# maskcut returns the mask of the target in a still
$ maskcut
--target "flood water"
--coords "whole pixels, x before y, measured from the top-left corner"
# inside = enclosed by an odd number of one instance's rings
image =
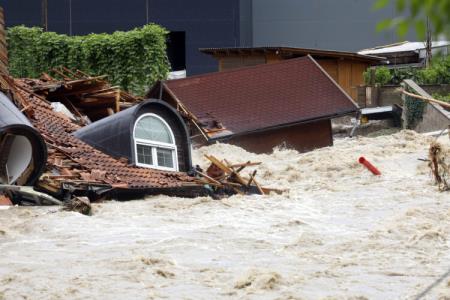
[[[390,136],[337,140],[334,146],[304,154],[280,148],[269,155],[255,155],[230,145],[218,144],[196,150],[194,161],[206,167],[205,152],[233,162],[260,161],[257,177],[262,185],[289,190],[282,195],[254,196],[235,196],[221,200],[206,198],[188,199],[159,196],[131,202],[107,202],[94,205],[94,214],[90,217],[71,212],[62,212],[56,207],[16,207],[0,211],[0,299],[300,299],[413,299],[450,269],[450,192],[439,192],[433,181],[426,162],[418,160],[426,158],[430,139],[407,130]],[[424,299],[450,299],[450,277],[446,277]],[[382,176],[373,176],[356,161],[362,155],[380,169]],[[446,136],[443,140],[450,145]]]

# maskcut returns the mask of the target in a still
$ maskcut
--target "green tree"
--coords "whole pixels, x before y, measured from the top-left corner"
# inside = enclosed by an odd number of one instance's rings
[[[377,30],[381,31],[390,28],[395,28],[398,35],[402,37],[406,35],[410,28],[415,28],[417,34],[420,39],[425,39],[427,28],[427,16],[429,20],[434,34],[435,36],[444,35],[450,38],[450,0],[377,0],[374,5],[374,8],[378,10],[387,6],[392,2],[394,3],[397,13],[403,16],[399,16],[393,19],[386,19],[380,22],[377,26]]]

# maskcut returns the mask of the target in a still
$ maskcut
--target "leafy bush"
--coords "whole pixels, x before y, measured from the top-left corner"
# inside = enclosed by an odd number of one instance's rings
[[[136,94],[143,94],[148,87],[158,80],[166,77],[169,71],[169,65],[166,53],[166,40],[167,30],[153,23],[127,32],[118,31],[111,34],[92,34],[84,36],[69,36],[52,32],[44,32],[40,27],[29,28],[22,26],[13,27],[8,29],[9,72],[16,77],[27,77],[36,78],[40,76],[42,72],[49,72],[53,67],[64,66],[73,69],[78,69],[93,75],[107,75],[110,82]]]
[[[450,94],[445,95],[441,95],[436,93],[431,96],[435,99],[449,103],[450,103]]]
[[[375,69],[375,77],[374,81],[376,84],[383,85],[387,84],[398,85],[405,79],[410,79],[419,84],[450,84],[450,56],[445,57],[437,57],[433,59],[430,67],[426,68],[414,68],[410,67],[406,68],[398,68],[388,69],[385,67],[379,67]],[[364,74],[365,81],[368,86],[371,82],[371,73],[369,68]]]
[[[418,80],[420,84],[450,84],[450,56],[445,57],[437,57],[433,59],[429,68],[419,70],[418,75],[419,79]]]
[[[379,85],[384,85],[388,83],[392,80],[392,75],[390,71],[387,67],[379,67],[375,69],[374,73],[375,79],[374,77],[374,82]],[[366,84],[370,84],[372,81],[373,72],[369,69],[364,73],[364,79],[365,77]]]

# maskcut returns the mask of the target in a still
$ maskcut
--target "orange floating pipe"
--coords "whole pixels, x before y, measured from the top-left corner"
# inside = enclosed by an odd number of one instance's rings
[[[361,156],[358,161],[359,161],[359,163],[363,165],[375,175],[381,175],[381,172],[373,165],[367,160],[365,158]]]

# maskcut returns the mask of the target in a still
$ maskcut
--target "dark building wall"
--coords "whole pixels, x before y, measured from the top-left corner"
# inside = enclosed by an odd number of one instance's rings
[[[206,47],[230,47],[239,46],[240,40],[239,17],[239,0],[166,0],[151,0],[149,8],[149,19],[153,22],[160,24],[171,31],[186,31],[186,59],[188,75],[217,71],[217,64],[213,58],[199,52],[197,48]]]
[[[117,0],[48,0],[48,20],[49,30],[67,34],[82,35],[91,33],[112,32],[118,30],[127,30],[138,27],[150,22],[159,24],[171,31],[178,31],[185,32],[186,41],[186,65],[189,75],[217,71],[217,65],[214,59],[199,52],[198,47],[227,47],[240,45],[240,0],[234,0]],[[21,25],[32,26],[41,26],[41,0],[0,0],[0,4],[5,10],[7,26]],[[246,31],[248,38],[250,32]],[[250,23],[248,17],[246,23]]]
[[[240,47],[253,47],[253,0],[240,0],[240,16],[239,14],[240,22]]]
[[[376,33],[376,24],[386,18],[392,18],[396,16],[395,9],[391,6],[380,11],[374,11],[372,7],[375,1],[369,0],[253,0],[253,46],[287,46],[324,49],[351,51],[355,51],[379,45],[389,44],[399,41],[393,32]],[[412,34],[405,39],[414,40],[416,36]]]
[[[248,46],[288,46],[353,51],[378,45],[389,44],[398,40],[393,32],[375,33],[375,26],[382,19],[395,17],[395,9],[391,7],[374,13],[372,7],[374,0],[197,0],[48,0],[48,8],[49,30],[61,33],[82,35],[94,32],[112,32],[116,30],[128,30],[151,22],[160,24],[171,31],[185,32],[186,64],[188,75],[217,71],[217,65],[212,57],[199,52],[197,48]],[[0,4],[5,10],[7,26],[23,24],[30,26],[39,26],[41,22],[41,0],[0,0]],[[411,34],[404,39],[415,40],[415,36]]]
[[[310,151],[314,149],[333,145],[331,125],[330,119],[297,125],[294,126],[254,133],[235,137],[225,141],[224,142],[236,145],[254,153],[268,153],[272,152],[273,148],[280,145],[284,145],[289,148],[302,152]]]

